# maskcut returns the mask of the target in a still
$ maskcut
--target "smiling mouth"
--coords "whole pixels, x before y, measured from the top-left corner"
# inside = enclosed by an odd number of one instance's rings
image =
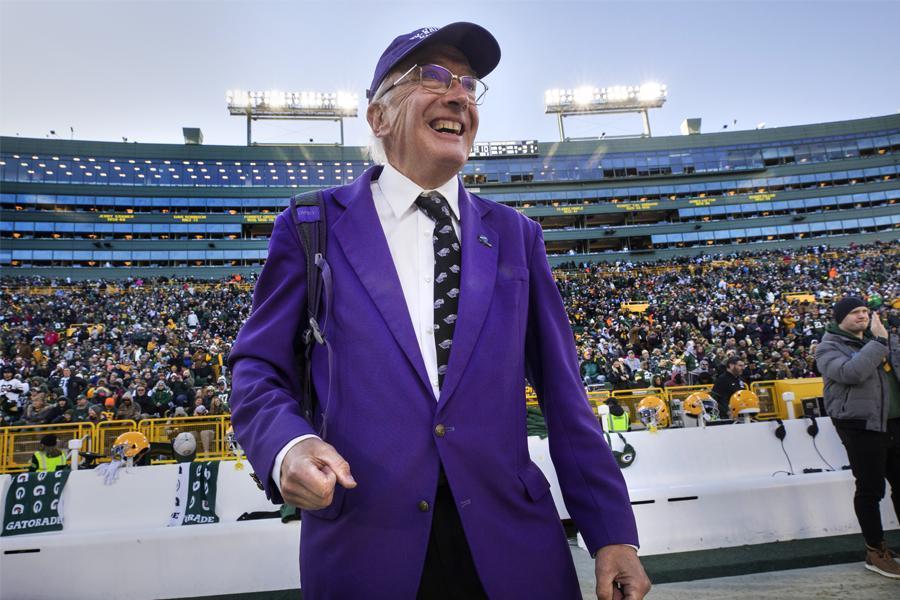
[[[461,136],[464,130],[463,124],[448,120],[438,119],[433,121],[429,124],[432,129],[440,133],[444,133]]]

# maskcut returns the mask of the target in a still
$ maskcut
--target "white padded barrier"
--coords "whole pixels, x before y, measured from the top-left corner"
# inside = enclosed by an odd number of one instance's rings
[[[65,528],[62,532],[0,538],[0,599],[110,598],[178,598],[298,588],[299,584],[299,523],[282,524],[279,519],[235,522],[242,512],[275,510],[247,475],[226,461],[220,467],[216,509],[220,524],[166,528],[175,493],[176,465],[133,468],[108,487],[94,471],[72,472],[62,497]],[[837,471],[803,474],[803,468],[828,468],[815,451],[807,431],[809,419],[786,421],[785,447],[797,475],[785,475],[789,465],[774,434],[775,422],[624,433],[638,453],[632,466],[624,470],[639,529],[642,555],[646,555],[819,537],[859,532],[852,507],[853,481],[850,472],[839,470],[848,460],[829,419],[819,419],[818,449]],[[547,474],[561,518],[569,518],[549,456],[548,439],[528,438],[531,457]],[[887,498],[881,507],[886,529],[899,527]],[[11,476],[2,476],[2,504]],[[621,450],[621,441],[613,434],[614,449]]]
[[[269,590],[295,589],[299,587],[299,522],[284,524],[278,519],[235,522],[243,512],[277,510],[251,480],[246,462],[244,470],[236,471],[232,462],[222,462],[219,471],[216,510],[221,522],[217,524],[167,527],[174,500],[177,471],[176,464],[131,468],[129,472],[121,472],[115,484],[106,486],[94,470],[72,472],[63,493],[64,531],[0,538],[0,599],[27,599],[91,598],[100,599],[178,598]],[[3,503],[10,478],[7,474],[2,480]]]
[[[775,434],[776,421],[706,427],[627,432],[624,436],[637,452],[633,465],[623,470],[636,516],[643,555],[647,555],[829,536],[860,532],[852,504],[854,484],[851,472],[840,468],[848,463],[846,453],[829,418],[818,418],[819,432],[815,442],[822,457],[818,456],[808,431],[810,419],[785,420],[784,453]],[[562,518],[569,518],[550,459],[548,440],[531,437],[528,444],[533,459],[551,479],[552,492]],[[889,491],[881,506],[885,530],[899,527],[890,502]],[[835,468],[835,472],[803,473],[804,468],[827,469],[826,461]],[[622,450],[622,443],[615,434],[611,438],[614,450]],[[789,467],[786,451],[796,475],[788,475]]]

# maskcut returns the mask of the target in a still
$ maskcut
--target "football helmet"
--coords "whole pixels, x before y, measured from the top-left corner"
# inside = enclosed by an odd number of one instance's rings
[[[148,439],[143,433],[135,431],[130,431],[117,436],[110,453],[112,457],[122,460],[126,458],[131,458],[136,461],[149,451],[150,445]]]
[[[685,413],[698,419],[702,416],[706,421],[717,420],[720,418],[718,404],[712,396],[707,392],[699,391],[691,394],[685,399],[683,405]]]
[[[759,397],[754,392],[745,389],[733,393],[729,401],[729,408],[732,418],[736,419],[739,415],[750,414],[755,414],[760,412],[759,403]]]
[[[650,395],[643,398],[639,403],[637,407],[637,413],[642,423],[649,428],[663,428],[668,427],[671,423],[670,413],[667,404],[660,398],[654,395]]]

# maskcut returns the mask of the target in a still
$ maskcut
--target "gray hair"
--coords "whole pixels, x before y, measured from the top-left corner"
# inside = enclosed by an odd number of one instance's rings
[[[388,163],[383,141],[370,130],[368,147],[367,148],[369,157],[374,164],[379,165],[383,165]],[[388,89],[393,85],[394,80],[394,71],[387,74],[378,87],[373,95],[373,99],[369,104],[380,104],[386,109],[393,108],[390,103],[384,101],[384,96],[389,93]]]
[[[370,132],[368,145],[367,149],[370,160],[376,165],[383,165],[388,163],[382,140]]]
[[[386,110],[392,111],[396,110],[398,103],[390,101],[390,97],[392,97],[396,88],[390,89],[399,76],[406,70],[404,67],[406,63],[400,63],[383,78],[372,96],[372,100],[369,104],[379,104]],[[369,143],[368,147],[369,157],[375,165],[387,165],[387,153],[384,149],[384,142],[370,130],[369,133]]]

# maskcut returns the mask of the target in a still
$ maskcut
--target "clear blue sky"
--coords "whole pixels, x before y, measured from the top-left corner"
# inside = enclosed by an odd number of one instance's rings
[[[555,140],[558,136],[554,117],[543,114],[543,93],[546,88],[640,83],[652,79],[669,85],[669,101],[650,115],[655,135],[677,134],[684,117],[702,117],[704,132],[716,131],[737,119],[737,129],[749,129],[764,121],[769,127],[839,120],[894,113],[900,110],[900,57],[897,44],[900,2],[831,1],[575,2],[424,1],[401,3],[332,0],[328,3],[227,0],[116,0],[94,1],[0,0],[0,134],[43,138],[51,129],[67,139],[72,125],[77,139],[182,143],[181,126],[201,127],[207,144],[242,145],[245,141],[245,121],[227,114],[224,97],[227,89],[346,90],[360,94],[360,115],[364,114],[364,92],[378,57],[391,38],[419,27],[469,19],[485,26],[497,37],[504,53],[499,68],[485,80],[491,88],[482,109],[479,141],[522,139]],[[280,122],[259,125],[254,137],[266,142],[337,141],[336,124]],[[618,135],[641,132],[638,115],[567,119],[567,134],[574,136]],[[363,117],[346,122],[347,144],[366,144],[368,129]]]

